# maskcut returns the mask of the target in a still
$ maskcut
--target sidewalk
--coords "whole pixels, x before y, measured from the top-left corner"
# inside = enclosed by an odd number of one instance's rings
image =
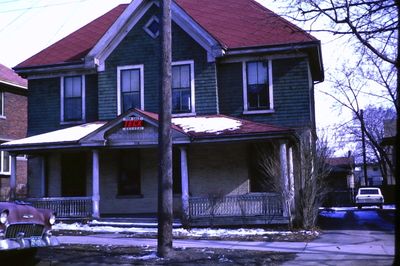
[[[324,232],[321,237],[311,242],[274,242],[240,241],[190,240],[174,240],[173,247],[199,247],[253,250],[296,253],[298,258],[283,265],[364,265],[392,265],[394,254],[394,235],[378,231],[348,230],[334,230]],[[137,246],[157,246],[157,240],[144,238],[130,238],[123,234],[98,234],[87,236],[59,236],[60,244],[79,244],[102,245]]]

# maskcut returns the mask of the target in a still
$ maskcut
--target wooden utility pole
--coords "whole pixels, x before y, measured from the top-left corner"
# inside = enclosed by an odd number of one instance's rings
[[[172,158],[171,116],[172,105],[171,90],[171,60],[172,55],[171,48],[171,0],[161,0],[162,19],[161,20],[161,46],[162,50],[161,54],[161,66],[162,70],[161,77],[159,112],[159,135],[158,139],[159,153],[159,166],[158,189],[158,247],[157,252],[159,257],[167,257],[172,251],[172,243],[173,237],[172,233],[173,213]]]
[[[366,152],[365,135],[365,126],[364,119],[363,110],[360,110],[361,131],[362,137],[362,146],[363,164],[363,172],[364,176],[365,186],[368,186],[367,166],[366,157]]]

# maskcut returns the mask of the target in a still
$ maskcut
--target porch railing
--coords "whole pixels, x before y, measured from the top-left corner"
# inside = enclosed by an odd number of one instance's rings
[[[191,219],[195,218],[218,217],[223,217],[234,216],[238,217],[261,216],[267,216],[271,217],[278,216],[283,216],[283,206],[281,196],[276,193],[249,193],[249,194],[230,196],[216,197],[218,196],[192,197],[189,200],[189,214]]]
[[[39,208],[50,209],[57,213],[56,214],[57,218],[84,218],[91,217],[92,213],[92,197],[53,197],[49,198],[28,198],[23,200],[31,203],[34,207]]]

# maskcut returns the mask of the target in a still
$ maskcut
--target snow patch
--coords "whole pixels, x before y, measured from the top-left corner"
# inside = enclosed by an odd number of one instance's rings
[[[23,145],[32,144],[51,143],[64,142],[77,141],[81,139],[89,134],[93,132],[105,124],[105,122],[96,122],[94,123],[89,123],[77,126],[67,128],[46,133],[25,138],[4,143],[5,144],[1,144],[5,146],[12,145]]]
[[[219,134],[227,130],[231,131],[239,129],[242,124],[241,122],[237,120],[224,117],[183,117],[181,118],[173,118],[172,123],[182,128],[185,132],[210,133],[215,133]]]

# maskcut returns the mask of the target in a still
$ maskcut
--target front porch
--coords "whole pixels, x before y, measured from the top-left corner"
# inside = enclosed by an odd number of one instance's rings
[[[187,225],[192,226],[207,226],[230,225],[241,225],[246,224],[250,225],[281,224],[288,224],[289,218],[284,210],[281,196],[276,193],[246,193],[248,194],[229,196],[217,197],[213,196],[193,197],[189,197],[189,215],[187,218]],[[44,208],[54,210],[59,219],[93,219],[93,204],[92,197],[54,197],[50,198],[28,198],[23,200],[38,208]],[[153,216],[158,216],[155,212]],[[132,217],[136,217],[133,213]]]

